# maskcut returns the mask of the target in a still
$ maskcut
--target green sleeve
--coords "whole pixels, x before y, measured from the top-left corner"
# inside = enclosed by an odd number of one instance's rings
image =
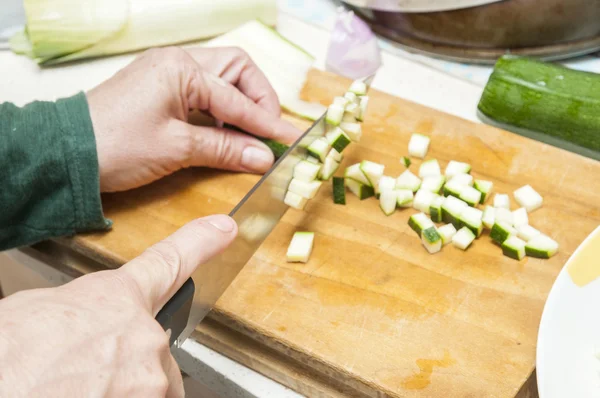
[[[72,97],[52,102],[32,102],[21,109],[10,103],[0,103],[0,250],[31,244],[43,240],[87,231],[109,229],[112,223],[103,217],[99,187],[99,171],[95,140],[86,97],[83,92]]]

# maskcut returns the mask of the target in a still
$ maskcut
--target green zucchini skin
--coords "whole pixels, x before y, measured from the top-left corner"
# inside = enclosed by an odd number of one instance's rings
[[[478,108],[482,114],[495,121],[545,134],[555,138],[600,153],[600,74],[578,71],[553,64],[534,60],[529,58],[507,55],[500,58],[497,62],[481,97]],[[565,145],[564,149],[569,149],[569,145]]]
[[[236,126],[229,124],[224,124],[224,128],[247,134],[259,140],[265,144],[272,152],[276,161],[278,159],[289,149],[289,146],[271,139],[257,136],[244,131]]]

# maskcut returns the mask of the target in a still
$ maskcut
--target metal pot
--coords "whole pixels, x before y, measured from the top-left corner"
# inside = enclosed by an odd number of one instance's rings
[[[406,12],[407,8],[390,4],[387,9],[398,9],[393,11],[348,5],[360,16],[370,23],[374,31],[409,49],[455,60],[482,63],[493,63],[501,55],[508,52],[515,54],[537,56],[544,59],[560,59],[592,52],[600,49],[600,0],[504,0],[478,6],[440,11],[420,12]],[[435,0],[422,2],[429,4],[430,9],[435,9]],[[348,0],[345,2],[356,4],[363,0]],[[439,2],[448,5],[448,0]]]

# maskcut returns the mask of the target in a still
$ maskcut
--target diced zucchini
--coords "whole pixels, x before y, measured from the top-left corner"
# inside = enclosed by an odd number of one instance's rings
[[[388,189],[380,192],[380,207],[384,213],[388,216],[394,213],[397,205],[397,191],[393,189]]]
[[[305,206],[307,202],[308,199],[300,195],[290,191],[287,191],[287,192],[284,199],[284,203],[289,206],[295,208],[299,210],[302,210]]]
[[[359,111],[360,111],[359,104],[358,104],[354,102],[349,102],[345,107],[345,113],[352,115],[356,120],[356,117]]]
[[[408,189],[414,192],[418,190],[421,185],[421,180],[409,170],[405,170],[396,180],[396,189]]]
[[[487,205],[489,206],[486,206],[483,212],[482,221],[485,227],[489,229],[491,229],[493,226],[495,222],[495,208],[491,206]]]
[[[527,256],[539,258],[549,258],[553,256],[558,250],[559,246],[557,242],[547,236],[541,234],[528,241],[525,247],[525,251]]]
[[[334,160],[339,163],[340,162],[343,160],[343,155],[334,148],[332,148],[329,152],[327,156],[328,158],[332,158]]]
[[[356,116],[356,119],[361,122],[364,121],[368,107],[369,97],[365,96],[361,96],[363,97],[360,97],[359,109]]]
[[[288,248],[287,253],[287,262],[299,262],[306,263],[308,260],[312,251],[314,240],[314,232],[296,232],[293,237]]]
[[[510,200],[508,195],[506,194],[501,194],[497,193],[494,197],[493,206],[496,208],[501,208],[510,209]]]
[[[360,168],[363,173],[367,178],[369,182],[369,185],[373,187],[376,193],[378,192],[380,178],[382,177],[384,172],[385,166],[374,162],[365,160],[360,163]]]
[[[393,177],[387,176],[382,176],[379,181],[377,192],[382,192],[385,190],[391,190],[395,189],[396,181]]]
[[[307,199],[311,199],[315,197],[316,194],[321,186],[322,182],[315,180],[310,182],[299,180],[295,178],[291,180],[288,190],[301,196]]]
[[[444,199],[442,206],[442,221],[448,223],[452,223],[456,228],[460,228],[461,226],[460,216],[463,210],[468,207],[467,203],[453,196],[449,196]]]
[[[432,227],[427,228],[422,231],[421,238],[423,244],[427,251],[431,254],[436,253],[440,251],[442,247],[442,238],[434,226],[430,226]]]
[[[413,193],[411,190],[403,189],[396,189],[397,197],[397,206],[400,207],[411,207],[414,197]]]
[[[430,191],[434,193],[439,193],[445,182],[445,177],[441,175],[437,176],[428,176],[423,179],[420,189],[422,189]]]
[[[329,180],[338,169],[340,164],[330,157],[326,157],[325,161],[321,169],[319,174],[319,178],[322,180]]]
[[[420,237],[423,230],[434,226],[433,222],[428,218],[426,214],[422,213],[418,213],[411,215],[407,223]]]
[[[464,201],[470,206],[474,207],[478,205],[480,202],[481,196],[481,192],[470,186],[465,186],[463,190],[461,192],[459,198]]]
[[[429,159],[431,160],[424,161],[421,165],[419,169],[419,177],[422,178],[429,176],[440,176],[441,172],[439,164],[437,160],[435,159]]]
[[[354,93],[357,96],[362,96],[366,95],[367,91],[367,86],[365,82],[361,80],[355,80],[350,86],[348,90],[348,92]]]
[[[452,238],[456,233],[457,231],[453,224],[447,224],[443,226],[438,228],[438,232],[442,238],[442,245],[445,245],[451,242]]]
[[[528,216],[526,209],[524,207],[520,207],[522,208],[517,209],[512,212],[513,226],[517,227],[519,226],[526,225],[529,223]]]
[[[429,214],[431,204],[434,199],[440,195],[436,194],[426,190],[420,189],[415,195],[413,201],[413,208],[425,213]]]
[[[409,155],[420,158],[424,159],[427,153],[430,143],[430,137],[421,134],[415,133],[411,137],[409,142],[408,149]]]
[[[359,163],[356,163],[346,168],[344,176],[347,178],[352,179],[365,185],[370,186],[371,186],[371,184],[369,180],[365,175],[361,169]]]
[[[462,210],[460,217],[461,225],[465,226],[471,230],[477,237],[481,235],[483,229],[483,225],[482,220],[483,212],[477,208],[471,207],[467,207]]]
[[[450,181],[455,182],[462,185],[472,186],[473,184],[473,176],[469,174],[463,173],[456,173],[450,180]]]
[[[343,106],[336,104],[331,104],[328,108],[326,116],[326,123],[331,125],[334,126],[338,126],[341,122],[344,115],[345,108]]]
[[[471,165],[462,162],[451,160],[448,164],[445,170],[445,175],[448,180],[449,180],[454,176],[457,174],[466,174],[470,173],[471,169]]]
[[[512,226],[507,223],[503,221],[497,221],[497,219],[492,228],[490,233],[490,237],[497,243],[502,244],[509,237],[518,233]]]
[[[321,161],[320,160],[316,158],[311,155],[308,155],[306,159],[305,159],[306,161],[311,163],[320,165],[321,163]]]
[[[541,234],[541,232],[533,227],[529,225],[521,225],[516,227],[518,237],[528,242],[529,241]]]
[[[525,248],[526,242],[522,240],[515,236],[510,236],[502,243],[501,247],[504,255],[517,260],[521,260],[525,255]]]
[[[368,186],[350,178],[345,178],[345,184],[347,188],[361,200],[363,200],[374,196],[374,190],[372,187]]]
[[[346,134],[352,141],[356,142],[360,141],[362,134],[361,124],[354,122],[340,122],[339,126]]]
[[[354,93],[349,91],[344,94],[344,97],[353,103],[357,103],[358,101],[358,96]]]
[[[455,181],[449,181],[444,185],[443,190],[444,196],[448,196],[450,195],[459,198],[462,192],[467,186],[459,183]]]
[[[513,226],[514,223],[513,216],[512,212],[510,210],[503,208],[495,208],[495,222],[501,221]]]
[[[542,206],[543,200],[542,196],[538,193],[529,185],[526,185],[514,191],[513,195],[514,195],[516,201],[529,212],[531,212]]]
[[[462,227],[456,232],[452,238],[452,242],[454,246],[462,250],[466,250],[471,244],[475,238],[475,234],[467,227]]]
[[[489,197],[493,189],[493,182],[484,180],[475,180],[473,185],[475,189],[476,189],[482,193],[480,204],[484,204]]]
[[[347,112],[345,112],[342,118],[341,124],[342,123],[357,123],[357,119],[356,119],[355,115]]]
[[[324,162],[326,157],[329,152],[331,148],[329,142],[324,136],[315,140],[308,146],[307,150],[310,155],[318,159],[322,162]]]
[[[444,197],[440,196],[436,196],[431,202],[429,210],[429,213],[431,216],[432,221],[437,222],[437,223],[442,222],[442,212],[441,207],[444,201]]]
[[[345,97],[338,96],[333,98],[332,104],[337,105],[344,107],[347,107],[345,106],[351,102]]]
[[[305,160],[301,160],[295,167],[293,173],[293,177],[300,180],[309,182],[315,180],[321,168],[321,164],[315,164]]]
[[[411,164],[411,162],[410,158],[404,156],[400,158],[400,163],[404,165],[407,168],[409,168]]]
[[[333,177],[332,185],[333,187],[333,200],[335,204],[340,204],[344,205],[346,204],[345,195],[345,189],[344,178],[340,177]]]
[[[340,127],[335,127],[334,129],[326,134],[326,138],[330,146],[334,149],[340,154],[351,142],[350,138]],[[310,146],[308,147],[309,151],[310,151]]]

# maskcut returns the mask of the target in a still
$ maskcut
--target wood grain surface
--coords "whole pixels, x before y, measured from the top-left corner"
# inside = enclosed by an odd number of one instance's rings
[[[326,183],[304,211],[290,210],[219,301],[210,317],[221,325],[318,374],[344,395],[411,397],[508,397],[523,396],[534,370],[536,337],[544,302],[555,277],[571,253],[600,222],[600,163],[499,129],[467,121],[373,90],[362,141],[346,150],[343,167],[364,159],[385,163],[387,175],[397,176],[403,169],[398,157],[405,155],[411,132],[429,134],[433,140],[427,158],[437,158],[443,168],[451,158],[472,164],[474,177],[493,180],[495,192],[510,193],[528,182],[545,198],[543,207],[530,214],[530,224],[556,238],[562,248],[550,261],[528,258],[518,262],[503,256],[500,248],[492,243],[486,231],[466,253],[448,245],[439,254],[428,255],[406,222],[415,209],[406,209],[386,218],[375,199],[360,201],[349,195],[346,207],[333,204],[330,183]],[[112,232],[81,236],[65,241],[73,248],[113,268],[129,260],[191,219],[209,214],[229,212],[259,178],[255,176],[190,168],[137,191],[103,196],[105,214],[115,222]],[[310,74],[302,96],[325,104],[348,87],[349,81],[315,69]],[[285,262],[285,251],[293,232],[303,230],[316,232],[314,251],[308,264],[290,264]],[[255,366],[268,375],[276,375],[265,366]],[[319,391],[305,383],[299,391]],[[228,355],[235,357],[235,345],[229,344]],[[416,172],[421,161],[415,161],[410,170]],[[308,123],[297,120],[298,125],[305,128]],[[301,384],[303,378],[288,377]]]

